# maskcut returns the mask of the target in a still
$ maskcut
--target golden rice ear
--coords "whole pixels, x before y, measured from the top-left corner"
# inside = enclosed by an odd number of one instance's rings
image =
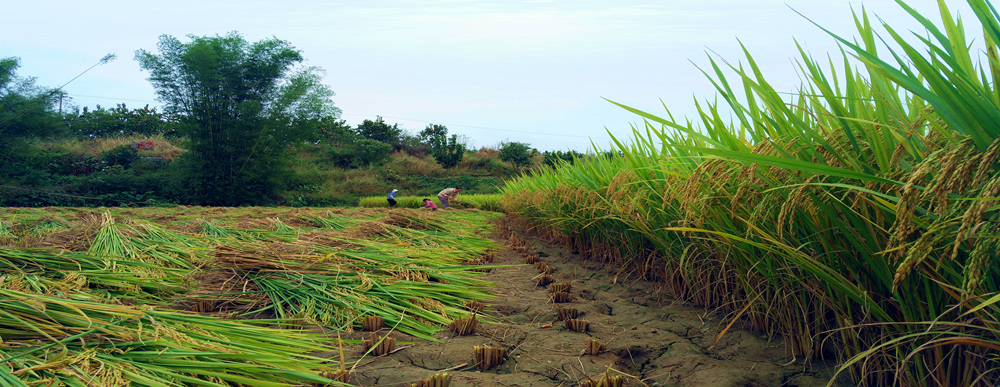
[[[506,357],[507,351],[506,349],[487,346],[475,346],[473,355],[475,367],[480,370],[485,371],[503,363]]]

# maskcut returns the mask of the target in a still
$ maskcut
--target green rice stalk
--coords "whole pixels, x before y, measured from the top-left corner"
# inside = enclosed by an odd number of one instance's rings
[[[699,304],[736,311],[762,330],[784,335],[796,357],[819,355],[823,341],[833,345],[846,373],[867,385],[991,385],[1000,382],[996,373],[1000,338],[994,328],[1000,314],[995,302],[979,303],[1000,291],[1000,269],[984,260],[996,252],[993,222],[1000,221],[996,187],[1000,107],[994,61],[987,72],[975,67],[962,28],[941,1],[941,28],[899,2],[929,33],[912,45],[887,25],[888,35],[901,49],[880,60],[875,33],[866,15],[855,19],[860,37],[854,41],[834,36],[851,53],[825,66],[802,51],[800,66],[806,82],[796,97],[788,98],[769,84],[749,53],[741,66],[712,58],[709,69],[703,70],[717,88],[724,105],[698,103],[700,126],[618,105],[646,119],[645,126],[634,128],[630,142],[613,137],[617,149],[601,157],[551,170],[537,170],[506,184],[500,204],[548,235],[554,234],[586,256],[635,268],[645,276],[664,280],[676,294]],[[987,50],[995,52],[1000,30],[999,14],[987,1],[973,0],[968,1],[985,30]],[[852,57],[860,60],[865,71],[854,71]],[[721,119],[731,110],[735,124]]]
[[[325,360],[309,356],[309,352],[334,349],[320,343],[320,336],[302,331],[272,329],[237,321],[165,312],[143,311],[126,307],[74,301],[0,290],[3,307],[0,316],[0,332],[6,340],[36,339],[35,344],[10,346],[0,350],[3,364],[15,376],[29,383],[50,380],[69,385],[92,383],[110,386],[131,384],[180,386],[190,383],[204,385],[229,385],[244,384],[281,386],[296,383],[331,383],[329,379],[318,376],[321,370],[329,367]],[[64,356],[49,356],[52,351],[59,351]]]

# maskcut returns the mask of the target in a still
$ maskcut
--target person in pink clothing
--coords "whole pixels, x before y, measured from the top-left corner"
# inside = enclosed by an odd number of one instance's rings
[[[424,198],[423,200],[425,204],[424,208],[429,208],[433,211],[437,211],[437,207],[435,203],[429,199]]]

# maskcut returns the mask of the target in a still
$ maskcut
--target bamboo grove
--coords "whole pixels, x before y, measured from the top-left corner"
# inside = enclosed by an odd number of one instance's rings
[[[703,72],[717,87],[720,103],[700,103],[696,124],[622,106],[644,118],[645,127],[635,127],[631,140],[615,139],[616,155],[564,164],[553,170],[536,170],[506,184],[501,205],[535,225],[539,234],[558,240],[594,258],[625,264],[666,284],[676,296],[698,304],[732,311],[730,318],[783,337],[793,355],[800,359],[831,358],[839,363],[838,379],[880,386],[987,386],[1000,384],[1000,231],[1000,163],[1000,63],[997,56],[1000,22],[996,8],[985,0],[968,0],[984,32],[975,49],[960,20],[940,1],[940,22],[934,22],[898,1],[927,31],[912,35],[883,24],[877,33],[863,9],[855,15],[858,37],[852,41],[830,33],[842,46],[842,59],[818,60],[800,48],[801,57],[796,61],[805,83],[792,99],[767,83],[749,51],[739,64],[714,59]]]
[[[344,368],[343,349],[347,342],[333,333],[361,328],[367,317],[381,316],[387,328],[426,339],[456,318],[467,314],[465,302],[488,299],[487,286],[478,267],[467,264],[493,247],[493,242],[480,236],[497,213],[475,211],[439,212],[433,218],[415,210],[384,211],[360,210],[177,207],[133,209],[7,209],[0,222],[0,385],[124,386],[335,385]]]

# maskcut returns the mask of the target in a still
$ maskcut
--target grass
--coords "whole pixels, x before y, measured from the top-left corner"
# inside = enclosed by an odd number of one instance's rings
[[[98,157],[104,152],[123,146],[128,146],[135,142],[153,142],[153,148],[149,150],[143,149],[137,150],[142,157],[160,157],[171,161],[185,151],[174,144],[178,141],[164,138],[162,134],[156,135],[137,135],[90,139],[67,140],[56,143],[36,144],[36,146],[73,154],[84,154],[94,157]]]

